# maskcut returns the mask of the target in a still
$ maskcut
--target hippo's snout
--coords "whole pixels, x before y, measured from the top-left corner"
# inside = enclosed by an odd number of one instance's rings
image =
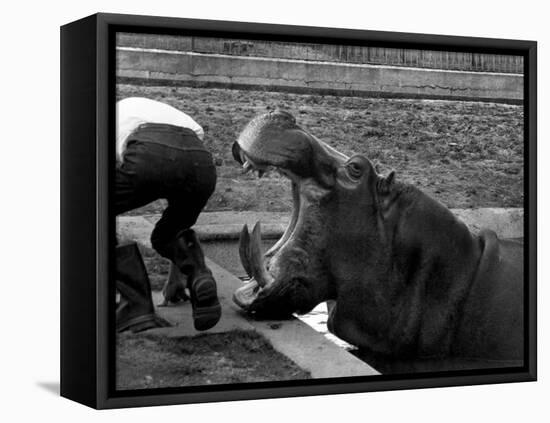
[[[260,177],[266,172],[274,170],[289,178],[292,184],[293,208],[291,220],[281,239],[264,255],[261,250],[260,224],[256,225],[250,236],[246,225],[241,235],[239,251],[242,264],[251,280],[234,293],[234,302],[247,311],[281,315],[295,312],[306,313],[330,295],[329,276],[323,254],[326,233],[325,222],[321,217],[320,206],[322,197],[329,194],[339,167],[346,161],[347,157],[328,146],[297,125],[295,120],[288,112],[276,111],[256,117],[244,129],[232,148],[233,156],[246,172],[253,171]]]
[[[324,143],[296,124],[294,117],[287,112],[275,111],[255,117],[244,129],[232,149],[234,158],[247,170],[253,169],[263,172],[271,168],[277,169],[292,179],[297,178],[315,178],[321,184],[330,184],[338,167],[348,158]]]

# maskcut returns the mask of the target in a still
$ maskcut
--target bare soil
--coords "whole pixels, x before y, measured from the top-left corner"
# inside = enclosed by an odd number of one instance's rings
[[[218,173],[217,189],[206,207],[206,211],[236,210],[273,211],[289,211],[291,206],[289,181],[277,175],[267,175],[259,180],[251,174],[243,175],[238,165],[231,156],[231,146],[248,121],[256,115],[277,108],[287,110],[296,116],[299,124],[327,143],[348,155],[363,154],[377,164],[382,174],[394,169],[401,180],[415,185],[448,206],[456,208],[491,207],[523,207],[523,138],[524,112],[522,106],[487,103],[433,100],[375,99],[355,97],[341,97],[208,88],[162,87],[118,85],[118,97],[141,96],[165,102],[185,111],[204,127],[205,143],[215,157]],[[159,212],[164,207],[161,200],[129,214],[143,214]]]
[[[220,334],[203,334],[193,337],[169,338],[146,334],[122,334],[117,337],[117,390],[145,389],[171,387],[201,386],[213,384],[220,384],[308,379],[312,376],[300,368],[293,362],[273,349],[268,341],[254,331],[233,331]]]

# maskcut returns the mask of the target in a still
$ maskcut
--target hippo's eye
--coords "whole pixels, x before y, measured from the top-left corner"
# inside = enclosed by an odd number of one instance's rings
[[[346,165],[349,176],[353,179],[358,179],[362,176],[363,172],[363,168],[362,167],[359,163],[355,162],[351,162]]]

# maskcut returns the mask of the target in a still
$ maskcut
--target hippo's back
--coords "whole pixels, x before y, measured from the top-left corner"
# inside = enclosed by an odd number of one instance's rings
[[[518,360],[518,365],[522,364],[524,348],[524,319],[523,246],[522,242],[498,239],[493,231],[484,231],[478,235],[483,246],[481,257],[479,261],[477,273],[463,307],[462,317],[454,344],[454,352],[462,356],[495,360]]]

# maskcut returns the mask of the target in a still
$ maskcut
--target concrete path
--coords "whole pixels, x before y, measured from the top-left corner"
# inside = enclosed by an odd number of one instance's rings
[[[249,330],[254,330],[261,334],[269,340],[275,349],[289,358],[306,371],[310,372],[313,378],[326,378],[356,376],[373,375],[379,374],[376,370],[333,343],[301,321],[295,318],[283,321],[256,321],[241,311],[232,301],[232,293],[243,283],[239,279],[210,260],[206,261],[213,272],[218,285],[218,294],[222,307],[222,317],[219,323],[207,333],[226,332],[234,329]],[[157,312],[175,326],[168,328],[161,328],[149,331],[170,337],[193,336],[200,333],[193,328],[190,302],[167,307],[157,307]],[[122,233],[138,242],[149,246],[149,236],[153,226],[151,222],[144,219],[135,217],[128,219],[123,217],[119,220]],[[161,292],[154,292],[153,297],[154,304],[162,303],[162,296]]]
[[[200,236],[200,239],[205,241],[218,240],[238,239],[244,224],[248,224],[250,231],[258,220],[262,222],[262,235],[263,239],[278,239],[282,234],[288,224],[290,218],[289,213],[275,212],[225,211],[227,212],[215,212],[201,213],[197,222],[194,228]],[[147,215],[142,217],[155,224],[161,215]]]

